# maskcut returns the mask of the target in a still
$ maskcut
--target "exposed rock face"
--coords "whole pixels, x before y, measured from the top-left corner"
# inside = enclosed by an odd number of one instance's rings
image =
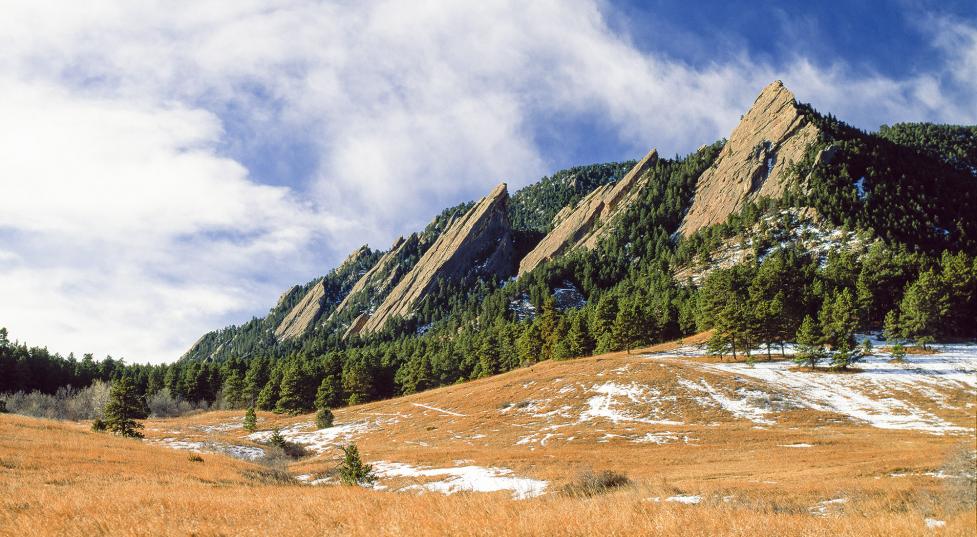
[[[704,227],[724,222],[729,215],[740,210],[746,202],[763,196],[775,198],[782,196],[787,185],[787,169],[790,164],[801,161],[807,149],[818,138],[819,130],[800,112],[793,94],[778,80],[763,89],[753,105],[734,130],[713,165],[699,177],[694,201],[678,231],[687,236]]]
[[[325,282],[321,280],[308,290],[303,297],[286,315],[275,331],[276,338],[283,340],[300,336],[310,329],[319,318],[328,304]],[[371,250],[365,245],[352,253],[335,271],[340,272],[348,271],[351,266],[355,264],[365,256],[370,255]]]
[[[590,249],[596,246],[612,227],[607,225],[617,215],[625,211],[638,196],[647,181],[645,172],[657,162],[657,151],[653,149],[617,182],[599,187],[585,197],[573,207],[565,207],[554,218],[554,228],[540,242],[537,246],[522,259],[519,266],[519,275],[531,271],[542,262],[556,257],[569,250],[580,247]]]
[[[512,233],[506,209],[508,194],[504,182],[461,217],[453,221],[424,254],[417,263],[397,284],[363,326],[362,332],[371,332],[383,327],[386,321],[396,316],[410,316],[416,303],[433,290],[439,281],[457,280],[474,271],[484,275],[503,277],[510,276],[514,264]]]
[[[400,252],[406,248],[410,248],[418,242],[418,237],[416,233],[411,235],[405,240],[402,236],[394,242],[389,251],[382,256],[373,267],[359,278],[350,291],[337,306],[329,319],[333,318],[338,314],[346,310],[352,300],[366,293],[376,297],[385,293],[396,283],[395,279],[397,275],[396,264]]]
[[[360,333],[366,324],[370,317],[368,313],[362,313],[356,317],[348,328],[343,335],[343,339],[346,339],[353,335]]]

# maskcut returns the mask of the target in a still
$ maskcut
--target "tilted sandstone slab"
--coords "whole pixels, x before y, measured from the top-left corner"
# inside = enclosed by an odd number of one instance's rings
[[[300,336],[309,330],[322,313],[328,303],[325,284],[324,280],[320,280],[310,288],[298,303],[289,311],[275,330],[275,336],[280,340],[290,339]],[[342,272],[347,270],[365,256],[371,253],[370,249],[365,245],[352,253],[335,271]]]
[[[554,218],[554,227],[540,242],[537,246],[520,261],[519,270],[520,275],[532,270],[542,262],[560,256],[565,252],[579,247],[593,249],[612,228],[609,224],[615,216],[626,210],[638,197],[647,180],[646,172],[657,162],[657,151],[653,149],[625,175],[616,182],[599,187],[585,197],[573,207],[565,207]]]
[[[817,140],[819,132],[815,125],[801,113],[794,96],[780,81],[775,81],[762,90],[753,105],[734,130],[712,166],[699,177],[694,200],[679,229],[682,234],[687,236],[704,227],[724,222],[728,216],[741,210],[745,203],[763,197],[777,198],[783,195],[789,179],[787,169],[793,163],[800,162],[809,146]]]
[[[484,275],[505,277],[511,274],[514,262],[512,233],[506,209],[508,198],[506,186],[503,182],[465,214],[453,221],[424,254],[413,268],[401,279],[363,326],[361,332],[372,332],[382,327],[390,319],[396,316],[406,317],[413,313],[414,306],[425,296],[436,287],[439,281],[455,281],[474,271]]]
[[[353,300],[366,292],[374,296],[384,295],[396,282],[397,269],[396,265],[400,252],[407,248],[412,248],[419,241],[418,236],[415,232],[406,239],[401,237],[396,240],[391,247],[354,285],[349,292],[338,305],[330,316],[330,320],[348,308]]]

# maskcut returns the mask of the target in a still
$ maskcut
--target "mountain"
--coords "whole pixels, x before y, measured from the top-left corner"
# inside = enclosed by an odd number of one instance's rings
[[[699,177],[694,200],[678,231],[687,236],[707,226],[724,222],[730,214],[737,212],[749,201],[755,201],[762,196],[777,198],[783,196],[790,176],[790,166],[803,161],[807,150],[819,136],[818,128],[798,105],[793,94],[778,80],[765,87],[732,133],[713,165]]]
[[[451,224],[411,270],[390,292],[365,323],[361,330],[368,332],[375,331],[395,316],[405,317],[411,314],[414,306],[439,284],[458,280],[473,273],[494,278],[506,278],[512,273],[514,264],[512,231],[506,210],[508,195],[506,184],[502,183],[466,213]]]
[[[542,262],[553,258],[570,249],[577,248],[593,249],[610,228],[614,217],[626,211],[638,196],[646,183],[646,172],[658,159],[657,151],[653,149],[630,170],[625,176],[615,183],[604,185],[594,190],[575,205],[565,207],[553,217],[552,230],[541,240],[537,246],[520,261],[518,274],[522,275],[534,269]]]
[[[289,312],[275,330],[275,337],[281,339],[291,339],[302,335],[318,320],[329,303],[327,299],[327,288],[324,279],[312,286],[303,297]],[[349,256],[337,269],[337,273],[348,274],[355,274],[355,268],[360,265],[362,261],[374,255],[368,246],[364,245]]]
[[[977,196],[977,127],[898,123],[871,133],[857,129],[800,101],[779,81],[764,87],[728,138],[669,159],[653,150],[639,161],[586,165],[559,171],[510,195],[503,183],[483,199],[445,209],[423,230],[396,240],[386,252],[363,248],[327,275],[289,290],[267,316],[204,335],[175,367],[171,393],[212,401],[221,386],[219,380],[187,381],[185,368],[210,379],[224,379],[229,369],[254,380],[250,392],[262,409],[279,408],[280,391],[300,377],[303,388],[285,404],[309,409],[321,384],[327,385],[331,406],[395,396],[499,373],[544,360],[583,356],[682,337],[703,330],[715,330],[715,348],[735,352],[792,341],[806,317],[846,346],[855,330],[887,330],[905,339],[975,336],[972,319],[977,313],[977,221],[971,213]],[[838,331],[835,315],[847,325]]]

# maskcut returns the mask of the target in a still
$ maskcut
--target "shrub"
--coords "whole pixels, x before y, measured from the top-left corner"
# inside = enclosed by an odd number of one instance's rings
[[[257,419],[255,409],[253,405],[247,409],[244,419],[243,424],[243,428],[247,431],[252,432],[256,430],[257,426]]]
[[[892,361],[899,362],[905,362],[906,350],[902,344],[898,343],[891,348]]]
[[[100,418],[95,418],[92,423],[91,430],[95,432],[103,432],[107,430],[107,426],[104,420]]]
[[[205,461],[204,460],[199,454],[194,453],[194,454],[189,455],[188,460],[191,462],[197,462],[201,463]]]
[[[272,446],[279,448],[287,456],[294,459],[301,458],[309,454],[303,446],[287,441],[278,429],[275,429],[267,442]]]
[[[0,413],[7,413],[6,401],[2,399],[0,399]]]
[[[341,482],[345,485],[369,485],[376,481],[376,477],[372,470],[372,466],[363,463],[356,445],[351,443],[346,446],[341,447],[343,454],[343,459],[338,469]]]
[[[588,497],[603,494],[615,489],[629,486],[633,483],[627,476],[613,471],[606,470],[601,472],[586,471],[579,474],[573,483],[568,484],[563,487],[563,494],[576,497]]]
[[[328,428],[333,426],[334,418],[333,414],[330,409],[326,408],[322,408],[317,412],[316,417],[316,423],[317,427],[321,429]]]

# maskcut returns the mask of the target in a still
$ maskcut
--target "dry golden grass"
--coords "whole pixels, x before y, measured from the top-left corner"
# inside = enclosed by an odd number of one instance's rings
[[[413,494],[326,485],[280,484],[271,469],[215,454],[202,454],[203,462],[190,462],[188,453],[152,444],[164,438],[254,445],[240,429],[213,430],[206,427],[240,421],[242,411],[222,411],[146,422],[147,441],[141,442],[88,432],[86,424],[62,423],[5,415],[0,420],[0,535],[689,535],[886,535],[975,535],[975,510],[953,512],[945,506],[943,481],[923,474],[937,470],[962,441],[973,448],[974,411],[968,394],[945,394],[952,409],[925,407],[946,420],[972,429],[970,434],[945,436],[871,428],[829,413],[797,408],[778,413],[776,426],[762,428],[683,398],[661,402],[662,419],[683,418],[680,425],[563,420],[547,442],[516,443],[554,423],[545,406],[532,413],[519,404],[555,399],[560,386],[589,386],[599,382],[637,383],[671,393],[679,377],[706,379],[718,388],[735,381],[727,376],[705,372],[699,364],[617,353],[565,362],[548,362],[486,379],[336,411],[337,424],[369,421],[373,427],[355,438],[365,459],[443,468],[466,464],[511,468],[517,476],[546,480],[555,492],[585,470],[624,472],[636,485],[602,496],[583,498],[552,493],[530,500],[512,500],[508,493]],[[337,449],[290,463],[289,474],[326,472],[336,465]],[[312,422],[312,416],[289,417],[259,412],[260,430]],[[688,443],[636,444],[628,438],[666,431],[689,437]],[[811,508],[824,500],[846,498],[848,503],[831,505],[825,518],[812,516]],[[585,404],[587,394],[581,390],[560,394],[559,404]],[[700,505],[683,505],[662,500],[682,493],[702,496]],[[389,488],[425,482],[417,478],[384,479]],[[944,528],[928,529],[923,521],[928,517],[947,521]],[[814,445],[803,450],[783,447],[801,442]],[[642,352],[668,350],[660,345]]]

